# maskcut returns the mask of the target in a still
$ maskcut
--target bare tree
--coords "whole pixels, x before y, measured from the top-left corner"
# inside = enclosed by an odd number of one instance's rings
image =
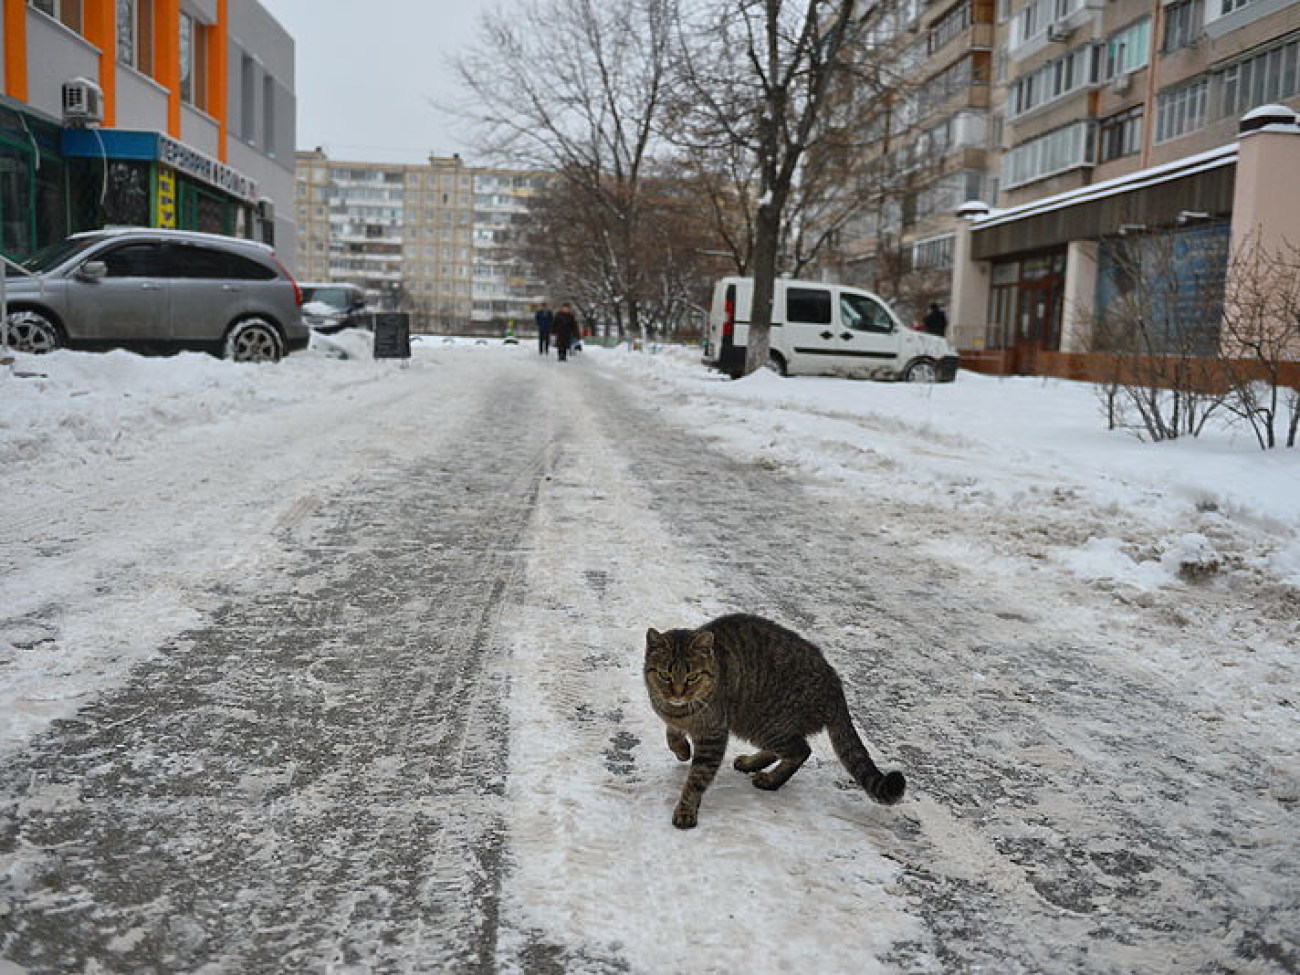
[[[677,140],[700,151],[736,155],[738,150],[751,161],[757,177],[750,270],[755,280],[745,371],[750,372],[767,364],[774,284],[783,237],[789,231],[788,216],[797,196],[798,175],[809,149],[824,130],[837,88],[835,81],[853,70],[850,54],[858,35],[853,0],[729,0],[695,4],[684,19],[681,33],[682,69],[677,113],[685,124]]]
[[[1106,242],[1110,256],[1104,289],[1109,298],[1093,330],[1094,351],[1106,356],[1110,365],[1101,382],[1109,426],[1128,428],[1153,441],[1172,440],[1184,435],[1199,436],[1209,416],[1223,405],[1223,364],[1219,357],[1219,331],[1223,305],[1223,274],[1226,244],[1219,237],[1168,232],[1133,238],[1113,238]]]
[[[645,210],[643,182],[650,171],[655,130],[660,121],[671,58],[677,0],[626,0],[613,4],[592,0],[532,0],[484,16],[478,45],[458,61],[459,74],[472,100],[484,151],[496,157],[557,173],[585,203],[581,211],[594,219],[607,291],[622,304],[622,314],[632,328],[638,328],[644,300],[633,256]]]
[[[1295,447],[1300,420],[1300,383],[1296,379],[1300,357],[1300,248],[1287,242],[1271,249],[1254,237],[1247,239],[1233,256],[1228,270],[1224,304],[1222,344],[1229,371],[1231,390],[1226,405],[1249,426],[1263,450],[1277,446],[1279,423],[1284,423],[1286,447]]]

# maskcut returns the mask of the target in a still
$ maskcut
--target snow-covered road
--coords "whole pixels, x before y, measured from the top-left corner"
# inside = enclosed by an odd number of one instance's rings
[[[1295,637],[1296,589],[1243,571],[1222,584],[1134,591],[1061,570],[1055,548],[1120,534],[1137,546],[1158,544],[1142,517],[1038,468],[1044,504],[1026,505],[945,477],[942,464],[970,462],[972,445],[872,417],[810,412],[838,465],[858,464],[857,480],[784,463],[772,448],[796,412],[751,417],[760,449],[700,436],[721,409],[601,354],[561,366],[518,349],[447,348],[424,352],[409,370],[375,363],[321,371],[321,396],[215,410],[209,422],[162,426],[78,471],[25,462],[4,480],[9,503],[0,620],[11,709],[0,796],[0,971],[407,972],[1292,972],[1300,970],[1296,744],[1280,733],[1295,716],[1293,674],[1274,653],[1252,671],[1257,697],[1207,695],[1207,669],[1231,670],[1226,635],[1263,647]],[[640,684],[644,629],[692,625],[733,609],[767,614],[817,640],[844,677],[850,704],[879,763],[909,775],[909,795],[899,807],[876,807],[852,785],[823,740],[788,787],[770,795],[725,770],[706,796],[697,830],[677,832],[668,821],[682,775]]]

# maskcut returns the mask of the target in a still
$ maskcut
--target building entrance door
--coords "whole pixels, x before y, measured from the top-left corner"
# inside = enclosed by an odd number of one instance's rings
[[[1039,353],[1059,351],[1060,343],[1065,255],[1061,253],[1022,261],[1018,297],[1013,368],[1016,374],[1035,375],[1039,372]]]

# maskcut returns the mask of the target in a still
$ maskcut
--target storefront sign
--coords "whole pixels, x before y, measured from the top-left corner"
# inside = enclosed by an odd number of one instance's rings
[[[156,226],[162,228],[175,228],[177,224],[176,197],[176,182],[174,170],[159,166],[157,171]]]
[[[256,183],[232,168],[184,144],[165,135],[159,134],[158,157],[160,162],[172,167],[178,171],[207,183],[241,199],[252,202],[256,199]]]

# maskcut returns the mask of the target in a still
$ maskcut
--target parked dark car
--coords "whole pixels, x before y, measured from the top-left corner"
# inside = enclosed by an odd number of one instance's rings
[[[364,291],[357,285],[342,283],[303,283],[303,313],[306,324],[319,332],[331,333],[354,327],[360,328],[369,327],[370,323]]]
[[[116,228],[77,234],[40,251],[20,263],[22,270],[6,266],[5,293],[7,312],[3,325],[11,349],[40,353],[63,347],[86,349],[125,347],[156,351],[198,349],[239,361],[273,361],[308,344],[310,332],[302,320],[300,288],[269,247],[254,241],[195,232],[137,228]]]

